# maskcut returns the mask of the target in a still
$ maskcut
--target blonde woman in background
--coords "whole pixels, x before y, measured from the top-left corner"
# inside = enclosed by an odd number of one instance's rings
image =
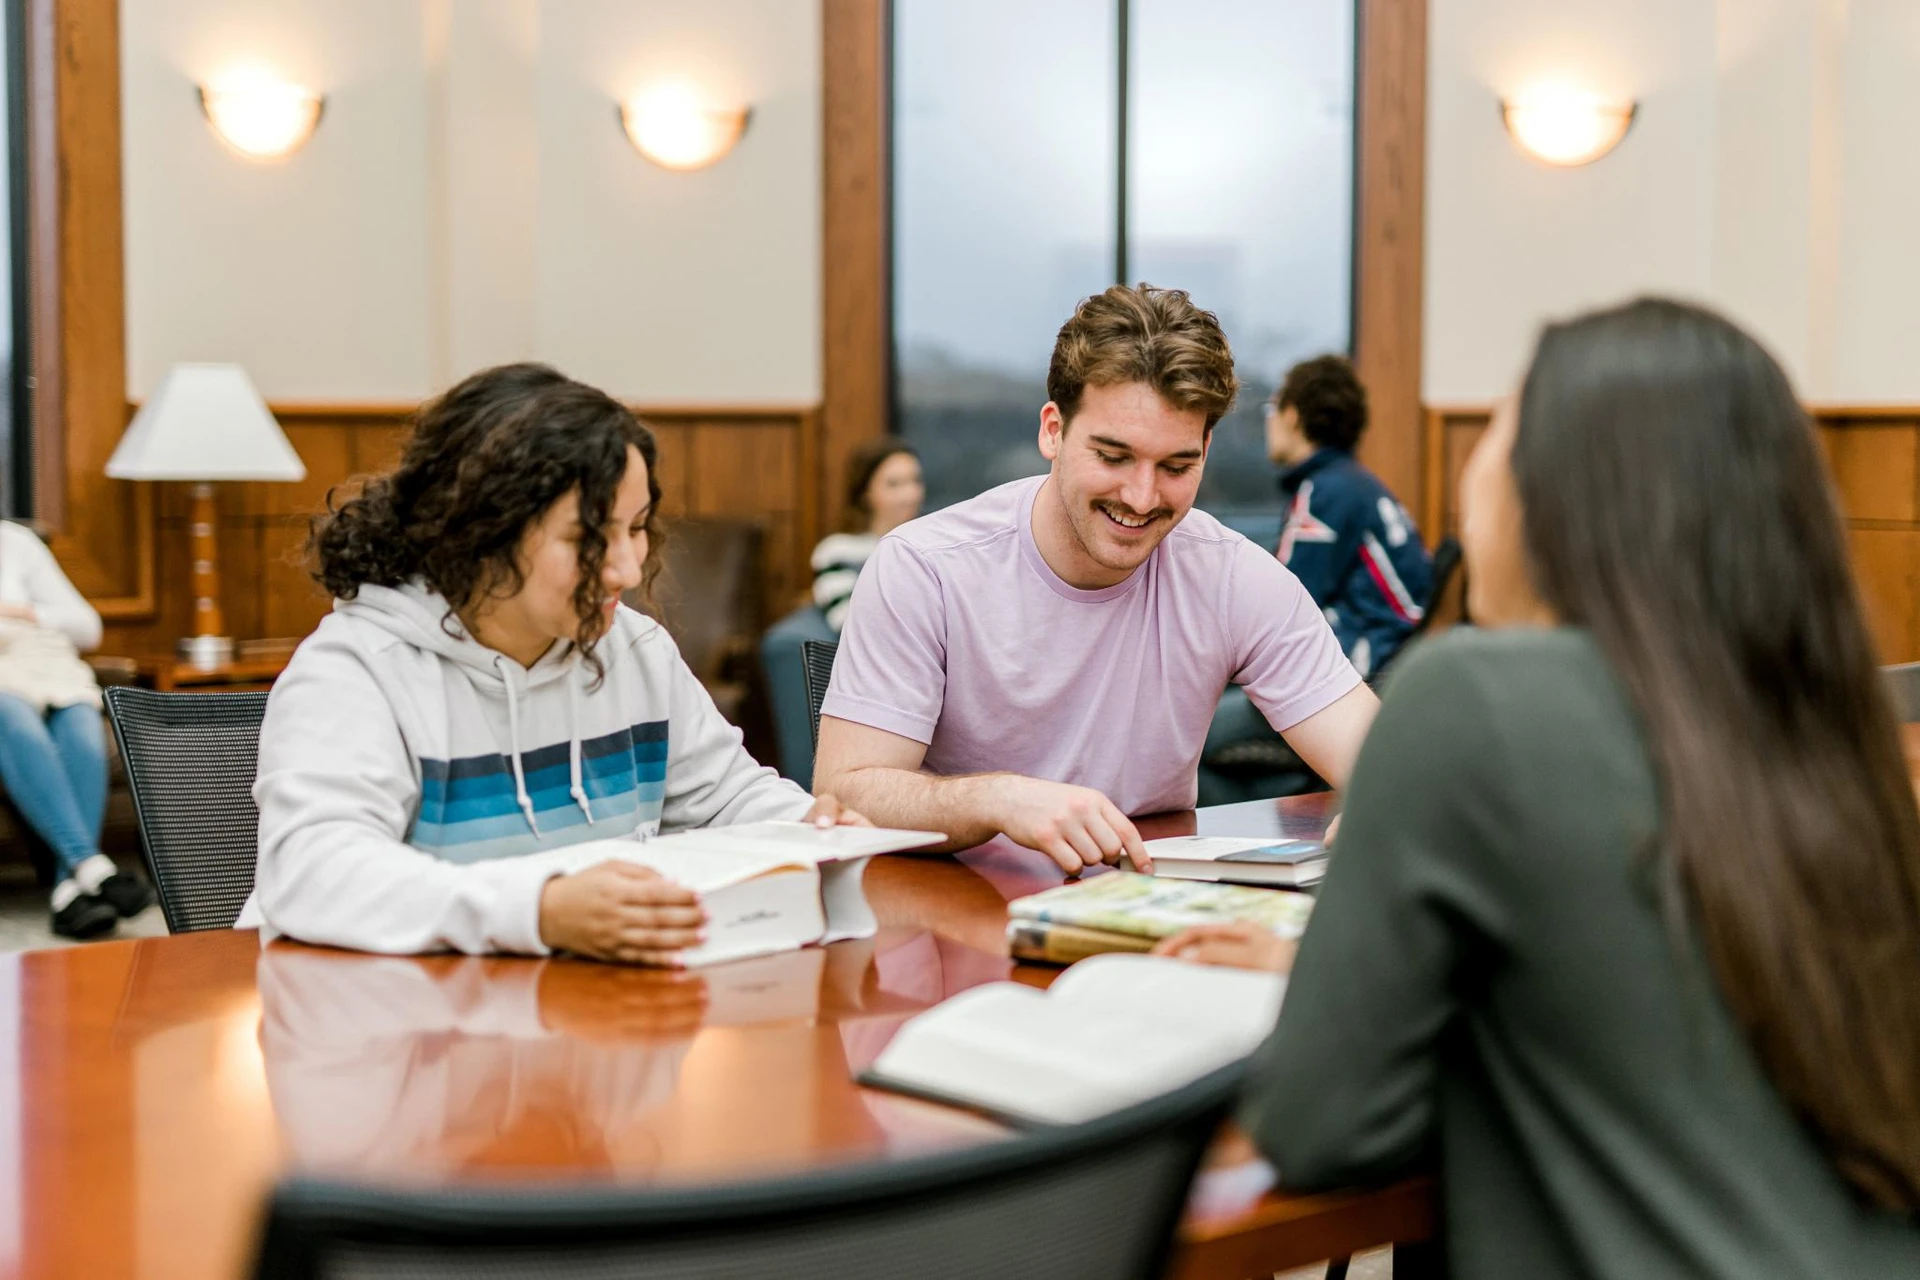
[[[107,768],[100,693],[91,669],[78,654],[100,644],[101,619],[65,576],[54,557],[31,530],[14,522],[0,522],[0,779],[23,820],[52,848],[59,875],[51,900],[51,929],[58,935],[79,939],[99,936],[152,903],[152,892],[142,881],[119,872],[99,848],[107,788]]]

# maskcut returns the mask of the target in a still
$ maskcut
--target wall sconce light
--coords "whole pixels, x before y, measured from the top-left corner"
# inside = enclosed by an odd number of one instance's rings
[[[647,159],[667,169],[683,171],[708,167],[726,155],[745,132],[752,109],[748,107],[717,108],[706,105],[689,87],[669,84],[641,93],[620,104],[618,116],[630,142]]]
[[[219,139],[240,155],[251,160],[279,160],[291,155],[309,140],[323,115],[325,100],[321,95],[262,71],[234,73],[198,89],[202,110]]]
[[[1567,85],[1551,84],[1533,88],[1514,98],[1501,100],[1502,120],[1520,150],[1545,163],[1566,168],[1588,164],[1608,154],[1627,133],[1637,114],[1637,103],[1609,101]]]

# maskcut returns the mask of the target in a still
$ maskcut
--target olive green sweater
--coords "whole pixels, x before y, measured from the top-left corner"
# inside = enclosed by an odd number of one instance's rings
[[[1424,1167],[1440,1171],[1448,1267],[1462,1278],[1618,1276],[1619,1280],[1920,1277],[1920,1225],[1860,1207],[1770,1085],[1721,1000],[1706,962],[1664,927],[1645,854],[1659,822],[1655,779],[1637,720],[1590,637],[1582,631],[1455,632],[1406,655],[1356,768],[1339,843],[1298,958],[1278,1027],[1254,1059],[1243,1120],[1288,1187],[1306,1190],[1374,1182]]]

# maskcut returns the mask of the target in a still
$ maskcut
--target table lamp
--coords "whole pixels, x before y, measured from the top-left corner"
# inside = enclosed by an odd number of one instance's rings
[[[174,365],[136,414],[105,470],[115,479],[187,481],[194,484],[191,523],[195,634],[179,641],[180,656],[196,668],[214,668],[232,661],[233,641],[225,632],[219,599],[214,481],[296,481],[304,478],[306,469],[242,367],[234,364],[186,363]]]

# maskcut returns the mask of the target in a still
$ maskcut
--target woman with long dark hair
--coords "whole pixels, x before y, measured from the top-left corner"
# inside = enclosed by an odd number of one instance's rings
[[[1289,1185],[1306,1188],[1390,1177],[1436,1159],[1442,1172],[1447,1254],[1459,1275],[1498,1276],[1877,1277],[1920,1275],[1920,816],[1848,563],[1845,536],[1812,427],[1775,361],[1721,317],[1673,302],[1642,301],[1547,328],[1516,403],[1502,407],[1462,478],[1462,530],[1475,630],[1443,636],[1407,657],[1354,771],[1342,838],[1297,960],[1279,1027],[1255,1060],[1245,1121]],[[1166,948],[1196,960],[1287,967],[1286,949],[1237,930],[1205,930]]]
[[[255,790],[260,816],[257,886],[239,922],[312,942],[374,951],[567,952],[599,959],[667,964],[698,939],[705,918],[692,893],[622,859],[576,868],[567,858],[531,857],[583,842],[763,819],[864,820],[756,765],[659,625],[620,601],[648,580],[660,492],[654,435],[616,400],[540,365],[519,363],[477,373],[420,409],[398,468],[315,521],[310,543],[317,579],[336,597],[335,610],[299,648],[268,699]]]
[[[812,600],[834,632],[841,630],[858,576],[881,537],[918,516],[925,496],[921,464],[915,449],[899,437],[885,436],[859,444],[849,455],[841,531],[830,534],[815,546],[809,561],[815,574]]]

